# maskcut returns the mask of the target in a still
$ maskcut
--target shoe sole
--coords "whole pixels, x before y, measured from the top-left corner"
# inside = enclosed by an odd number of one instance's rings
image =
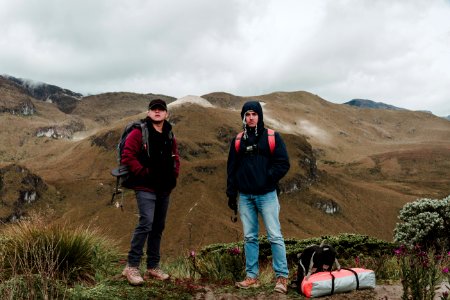
[[[287,294],[287,289],[286,291],[279,289],[275,288],[274,291],[278,293],[285,294]]]
[[[138,286],[143,285],[145,281],[143,280],[142,282],[134,283],[130,282],[127,277],[126,274],[122,273],[122,276],[127,280],[130,285],[134,286]]]
[[[248,286],[247,287],[236,284],[235,286],[238,288],[244,289],[257,288],[261,286],[258,284],[256,284]]]
[[[153,275],[145,274],[144,276],[144,280],[153,280],[164,281],[168,281],[170,280],[170,276],[164,279],[152,276]]]

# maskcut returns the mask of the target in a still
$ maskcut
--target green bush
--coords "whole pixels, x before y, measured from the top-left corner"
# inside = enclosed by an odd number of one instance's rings
[[[352,234],[342,234],[335,236],[325,236],[306,239],[301,240],[297,239],[286,239],[285,241],[288,263],[290,269],[295,269],[297,264],[297,255],[307,247],[315,244],[319,244],[323,241],[331,245],[336,249],[338,259],[342,266],[351,267],[358,266],[356,260],[359,260],[359,266],[374,269],[384,276],[391,276],[393,272],[386,270],[386,260],[392,257],[397,244],[388,242],[364,235]],[[220,270],[220,272],[229,274],[236,271],[231,270],[232,264],[224,264],[224,260],[229,256],[230,249],[237,248],[243,249],[244,242],[226,244],[213,244],[202,248],[196,258],[197,261],[208,261],[209,267],[204,269],[209,271]],[[271,260],[271,248],[270,241],[264,236],[259,238],[260,249],[259,258],[261,264]],[[242,260],[242,268],[238,270],[243,273],[245,266],[245,256],[243,253]],[[206,271],[201,271],[202,275],[206,275]]]
[[[450,245],[450,235],[447,233],[450,232],[450,195],[442,200],[430,199],[420,199],[416,201],[408,203],[401,208],[398,218],[403,222],[397,223],[394,233],[394,240],[399,243],[411,247],[415,245],[420,245],[425,248],[444,249],[448,249]]]
[[[394,250],[397,246],[396,244],[364,235],[344,233],[336,236],[325,236],[306,239],[285,239],[286,250],[288,262],[294,265],[297,261],[297,254],[302,252],[307,247],[315,244],[318,245],[323,241],[331,245],[336,249],[339,259],[353,259],[361,255],[373,257],[381,257],[385,255],[389,255],[392,256]],[[227,252],[229,248],[236,247],[243,249],[243,242],[236,242],[238,243],[222,244],[214,244],[204,247],[200,252],[200,256],[204,255],[208,255],[212,253],[223,253]],[[266,260],[271,258],[271,248],[270,241],[264,236],[259,238],[260,260]]]

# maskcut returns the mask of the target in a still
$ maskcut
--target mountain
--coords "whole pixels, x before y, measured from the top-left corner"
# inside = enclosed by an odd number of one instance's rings
[[[117,241],[123,251],[127,251],[132,231],[136,224],[136,206],[133,191],[126,191],[123,197],[123,211],[110,203],[115,180],[109,173],[116,165],[116,144],[123,129],[128,122],[145,117],[149,100],[163,96],[169,103],[170,120],[179,144],[181,159],[181,172],[176,189],[172,193],[163,246],[163,254],[171,256],[212,243],[242,240],[241,222],[232,223],[225,195],[226,175],[226,161],[231,139],[241,130],[240,108],[249,98],[264,102],[264,119],[266,126],[280,132],[287,146],[291,164],[291,170],[280,183],[281,224],[285,237],[303,238],[347,232],[365,234],[391,241],[399,209],[406,203],[422,197],[442,198],[450,194],[450,122],[427,113],[402,110],[362,110],[352,106],[332,103],[308,92],[280,92],[250,97],[242,97],[223,92],[179,98],[154,94],[110,93],[81,97],[69,114],[62,112],[57,105],[34,98],[25,88],[0,79],[0,106],[7,102],[12,107],[27,100],[34,109],[35,114],[23,115],[4,110],[0,113],[0,171],[1,219],[6,220],[23,217],[36,210],[46,214],[55,222],[67,222],[98,227]]]
[[[6,113],[24,115],[31,115],[35,113],[35,108],[31,100],[33,98],[29,96],[24,88],[5,78],[0,75],[0,113]]]
[[[56,103],[57,106],[62,112],[69,113],[74,109],[78,100],[83,96],[82,94],[73,92],[67,89],[64,89],[57,86],[25,79],[20,78],[16,78],[8,75],[0,76],[3,80],[7,80],[23,88],[29,96],[39,100]]]
[[[371,100],[361,99],[353,99],[349,101],[344,103],[344,104],[358,107],[363,108],[379,109],[398,110],[405,110],[402,108],[380,102],[376,102]]]

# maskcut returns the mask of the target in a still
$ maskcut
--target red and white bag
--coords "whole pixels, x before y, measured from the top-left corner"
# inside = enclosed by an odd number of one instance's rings
[[[301,283],[301,292],[308,298],[335,294],[336,293],[348,292],[353,290],[371,288],[375,288],[376,284],[375,274],[373,270],[358,268],[351,268],[347,269],[343,268],[342,269],[330,272],[320,272],[312,274],[307,280],[306,276]]]

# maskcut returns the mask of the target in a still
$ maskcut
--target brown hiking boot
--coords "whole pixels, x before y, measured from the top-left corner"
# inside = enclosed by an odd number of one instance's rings
[[[280,276],[280,277],[277,278],[276,283],[274,290],[275,291],[279,293],[286,294],[287,292],[287,287],[288,279]]]
[[[140,285],[144,283],[144,280],[140,274],[139,268],[137,267],[131,267],[127,265],[124,270],[123,269],[122,275],[127,278],[128,282],[132,285]]]
[[[251,288],[255,288],[259,287],[259,280],[256,278],[254,278],[246,277],[245,280],[244,280],[240,282],[236,282],[236,287],[246,289]]]
[[[147,269],[146,276],[147,277],[149,276],[155,279],[163,281],[167,280],[171,277],[169,276],[171,275],[167,274],[159,268],[154,268],[152,269]]]

